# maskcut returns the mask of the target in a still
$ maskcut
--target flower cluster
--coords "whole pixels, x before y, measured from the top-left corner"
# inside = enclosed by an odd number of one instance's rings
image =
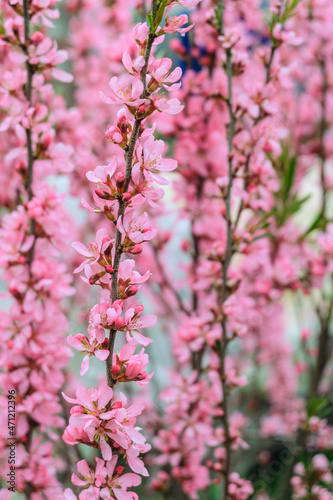
[[[166,404],[164,423],[153,443],[160,452],[156,460],[162,468],[152,486],[168,495],[180,487],[186,495],[197,499],[198,492],[221,482],[224,498],[247,499],[253,494],[255,485],[237,475],[232,468],[236,449],[249,449],[246,436],[249,425],[257,429],[262,439],[287,437],[301,443],[300,451],[314,446],[317,450],[330,449],[331,425],[318,416],[318,433],[307,414],[325,379],[327,388],[329,373],[319,367],[325,357],[324,369],[328,361],[322,339],[328,337],[332,288],[324,280],[330,276],[331,229],[326,218],[329,178],[326,162],[329,153],[318,146],[326,137],[317,138],[318,119],[304,125],[298,106],[305,109],[311,92],[316,95],[310,101],[312,109],[318,108],[318,83],[321,79],[316,70],[301,70],[294,60],[307,61],[311,67],[324,59],[306,45],[312,23],[317,35],[325,9],[318,1],[309,15],[309,7],[279,1],[272,5],[270,25],[265,25],[259,3],[252,0],[241,4],[234,2],[207,2],[191,16],[195,26],[190,47],[178,40],[172,46],[183,63],[182,89],[175,94],[185,105],[184,113],[169,120],[161,132],[172,136],[182,179],[176,181],[177,201],[181,207],[179,218],[188,220],[188,238],[180,244],[188,263],[185,269],[188,287],[185,294],[181,289],[184,284],[162,264],[168,260],[167,245],[171,232],[154,244],[151,255],[154,286],[160,289],[160,296],[151,295],[171,324],[172,351],[177,363],[173,387],[162,392],[161,398]],[[317,291],[324,285],[330,291],[318,309],[321,327],[314,347],[315,336],[303,344],[307,354],[295,364],[296,353],[283,334],[285,329],[283,303],[286,292],[306,298],[312,289]],[[324,209],[309,227],[300,226],[297,218],[308,198],[296,193],[315,159],[314,152],[320,156]],[[262,407],[261,393],[269,406],[260,413],[260,424],[239,412]],[[308,371],[311,381],[306,398],[298,396],[303,372]],[[299,91],[306,74],[309,74],[309,91]],[[325,229],[316,243],[313,238],[312,230]],[[288,497],[287,486],[281,485],[281,500]],[[244,388],[251,378],[251,396]],[[328,51],[327,30],[322,35]],[[328,93],[328,71],[323,82]],[[293,109],[287,121],[284,112]],[[326,135],[327,114],[322,129]],[[290,461],[283,473],[289,474]]]
[[[72,148],[62,142],[55,130],[54,103],[58,100],[52,85],[52,78],[68,83],[73,77],[57,66],[67,59],[66,51],[58,49],[57,44],[47,35],[47,29],[53,26],[52,21],[60,15],[53,1],[1,1],[0,67],[2,76],[0,85],[1,153],[1,177],[0,196],[3,209],[0,231],[0,262],[2,278],[8,290],[2,297],[8,299],[8,312],[1,311],[1,401],[1,474],[5,479],[10,471],[8,457],[8,438],[14,439],[17,448],[16,475],[16,491],[39,498],[51,498],[63,492],[56,473],[63,470],[62,458],[53,456],[54,443],[58,437],[55,430],[64,426],[59,392],[65,381],[64,371],[71,353],[65,343],[64,332],[68,327],[62,301],[75,293],[65,263],[58,258],[67,250],[70,231],[70,219],[64,207],[64,199],[46,181],[47,176],[68,173],[71,169]],[[7,421],[8,397],[16,419]],[[64,103],[60,98],[59,105],[66,114]],[[41,437],[47,435],[49,442]]]
[[[95,470],[90,470],[85,462],[79,462],[78,471],[85,476],[82,480],[73,475],[72,484],[89,487],[80,493],[79,498],[93,498],[99,494],[104,498],[136,498],[134,493],[125,491],[127,487],[139,485],[141,481],[138,475],[149,475],[140,456],[151,448],[136,426],[136,417],[141,414],[143,407],[139,402],[129,406],[122,392],[119,399],[114,400],[113,389],[117,383],[135,381],[140,385],[146,384],[152,376],[145,371],[149,359],[143,348],[136,354],[136,345],[146,347],[152,340],[141,333],[142,329],[152,326],[156,323],[156,316],[144,313],[144,308],[135,297],[143,284],[149,279],[151,272],[146,270],[142,275],[135,268],[135,260],[127,257],[141,255],[145,246],[156,236],[157,230],[148,223],[148,211],[158,207],[157,202],[165,195],[161,186],[169,183],[162,174],[175,170],[178,163],[174,160],[165,158],[165,143],[154,138],[155,124],[149,129],[146,119],[156,111],[162,111],[173,115],[180,112],[183,108],[178,99],[166,97],[161,89],[166,88],[170,91],[179,89],[180,68],[171,71],[171,62],[169,58],[157,59],[152,54],[153,46],[163,41],[164,33],[177,33],[187,20],[186,16],[167,17],[170,9],[165,3],[153,0],[148,23],[139,23],[133,31],[136,58],[125,50],[122,59],[128,75],[110,78],[110,95],[100,94],[104,103],[123,106],[117,111],[116,126],[108,125],[104,136],[116,147],[115,152],[108,165],[100,166],[86,173],[87,179],[96,186],[93,195],[93,207],[85,199],[82,204],[92,213],[103,215],[108,224],[97,230],[95,240],[87,246],[78,241],[73,243],[74,248],[84,259],[76,269],[76,273],[84,271],[83,281],[92,286],[100,287],[100,301],[90,309],[87,335],[79,334],[68,337],[68,344],[84,354],[81,369],[81,376],[89,370],[89,358],[93,356],[106,363],[106,383],[92,389],[78,388],[76,400],[63,395],[68,402],[74,404],[68,426],[63,436],[64,441],[71,445],[82,443],[101,450],[103,460],[97,459]],[[133,473],[123,473],[123,467],[115,467],[118,457],[124,457]],[[114,348],[117,332],[126,342],[118,354]],[[165,10],[165,27],[159,28]],[[65,493],[69,499],[75,497],[68,489]]]

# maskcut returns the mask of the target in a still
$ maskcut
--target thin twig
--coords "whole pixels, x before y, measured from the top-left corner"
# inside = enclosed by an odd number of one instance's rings
[[[222,282],[221,299],[222,307],[228,296],[228,272],[233,250],[233,239],[231,213],[231,195],[233,183],[233,161],[232,157],[235,126],[235,118],[233,110],[233,95],[232,80],[233,76],[232,67],[232,53],[231,49],[226,49],[226,70],[228,88],[227,105],[228,106],[229,120],[227,132],[228,154],[228,183],[226,192],[224,196],[226,214],[225,218],[227,226],[227,237],[225,253],[222,264]],[[224,470],[224,498],[227,500],[229,493],[229,479],[231,467],[231,440],[229,416],[228,384],[227,384],[225,363],[229,341],[227,333],[227,326],[224,314],[221,322],[222,332],[222,338],[220,354],[220,372],[223,394],[221,406],[223,412],[222,421],[225,436],[224,443],[226,452]],[[220,33],[222,37],[225,33],[224,22],[225,0],[220,0],[219,4],[220,20]]]

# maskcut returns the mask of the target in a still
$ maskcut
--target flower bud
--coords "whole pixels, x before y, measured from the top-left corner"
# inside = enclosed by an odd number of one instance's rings
[[[124,182],[125,177],[123,172],[118,172],[115,176],[115,180],[117,184],[120,183]]]
[[[122,402],[120,401],[115,402],[112,406],[112,409],[117,409],[122,408]]]
[[[105,137],[111,141],[117,144],[119,144],[122,142],[123,138],[120,131],[117,127],[112,126],[108,126],[106,131],[105,133]]]
[[[145,116],[145,105],[143,104],[141,105],[140,105],[136,113],[136,118],[139,119],[143,119]]]
[[[139,288],[137,285],[133,285],[127,289],[125,293],[124,293],[122,298],[125,299],[130,297],[134,295],[138,292]]]
[[[144,306],[142,304],[138,304],[140,305],[137,305],[135,309],[135,313],[141,316],[143,314],[144,310]]]
[[[129,253],[134,254],[138,254],[142,253],[143,249],[141,244],[136,244],[129,252]]]
[[[82,406],[76,405],[71,408],[70,413],[72,415],[76,413],[83,413],[83,409]]]
[[[117,378],[121,371],[121,369],[119,365],[113,365],[111,370],[113,378]]]
[[[101,272],[94,274],[89,278],[89,283],[90,285],[94,285],[99,279],[105,275],[105,271],[101,271]]]
[[[122,329],[125,325],[125,319],[123,317],[119,316],[117,317],[116,317],[113,323],[114,327],[118,330]]]
[[[33,44],[36,45],[40,44],[44,39],[44,34],[42,32],[38,31],[37,31],[33,33],[30,38]]]
[[[125,373],[126,377],[130,379],[134,379],[139,375],[141,368],[141,363],[137,362],[132,362],[134,363],[130,363],[126,369]]]
[[[129,201],[131,198],[131,194],[128,192],[127,192],[123,194],[122,199],[125,202]]]
[[[96,189],[95,192],[96,196],[97,196],[102,199],[109,200],[114,200],[114,196],[113,196],[109,193],[100,189]]]
[[[105,268],[106,271],[111,274],[112,272],[113,274],[114,268],[110,265],[106,265]]]

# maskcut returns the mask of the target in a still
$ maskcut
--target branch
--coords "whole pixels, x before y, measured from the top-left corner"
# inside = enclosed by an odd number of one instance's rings
[[[128,149],[125,155],[126,163],[124,189],[124,193],[128,192],[128,188],[131,180],[133,157],[140,130],[142,119],[136,118],[134,124],[132,133]],[[122,254],[123,253],[122,242],[122,234],[118,229],[116,223],[115,230],[116,239],[115,244],[115,254],[113,264],[114,271],[112,276],[110,304],[112,306],[113,302],[118,299],[118,272]],[[146,79],[150,55],[155,37],[155,36],[150,27],[144,58],[145,63],[141,71],[140,79],[144,86],[144,90],[140,97],[145,99],[147,96],[146,85]],[[113,380],[111,371],[114,346],[117,330],[110,329],[109,340],[109,355],[106,361],[106,374],[109,387],[113,388],[115,381]],[[124,215],[126,202],[121,199],[119,202],[117,221]],[[157,0],[152,0],[152,12],[153,18],[155,21],[157,10]]]
[[[232,53],[230,49],[226,49],[226,70],[228,86],[228,93],[227,102],[229,117],[229,122],[227,131],[228,153],[228,181],[227,190],[224,196],[225,206],[226,212],[225,216],[227,227],[227,238],[225,255],[222,264],[222,282],[221,299],[222,307],[228,296],[228,289],[227,285],[228,277],[228,272],[233,250],[233,239],[231,213],[231,195],[233,183],[233,163],[232,159],[233,143],[235,128],[235,117],[233,111],[232,74]],[[229,412],[228,389],[225,366],[226,357],[229,340],[227,334],[226,318],[224,316],[221,323],[222,331],[222,339],[220,357],[220,374],[223,392],[223,397],[221,405],[223,413],[222,420],[225,436],[225,445],[226,453],[224,473],[225,478],[224,483],[224,498],[228,499],[229,480],[231,465],[231,440],[229,420]],[[219,0],[220,24],[220,34],[224,37],[224,24],[225,0]]]

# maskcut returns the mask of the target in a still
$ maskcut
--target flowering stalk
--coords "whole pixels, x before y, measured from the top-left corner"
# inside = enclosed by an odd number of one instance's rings
[[[234,389],[246,385],[246,377],[239,373],[245,363],[236,346],[232,356],[226,350],[235,338],[242,354],[242,338],[248,336],[254,343],[258,341],[258,326],[249,317],[269,317],[272,305],[280,295],[280,289],[290,289],[295,283],[272,281],[266,288],[261,281],[277,264],[270,249],[271,243],[262,239],[265,235],[260,221],[265,219],[263,212],[273,210],[272,194],[276,189],[273,159],[266,158],[266,152],[279,147],[274,141],[276,110],[274,102],[282,68],[273,66],[272,50],[258,50],[259,58],[253,57],[254,48],[249,49],[248,33],[262,31],[267,38],[267,31],[257,17],[248,15],[254,5],[236,5],[222,2],[215,15],[207,2],[207,13],[201,8],[192,16],[196,23],[192,52],[189,56],[179,43],[178,54],[185,60],[194,61],[193,68],[199,65],[200,70],[189,69],[183,80],[187,114],[186,120],[175,122],[175,156],[183,167],[181,171],[185,182],[180,182],[176,192],[181,200],[185,193],[184,213],[191,221],[193,242],[184,241],[182,247],[193,259],[187,268],[189,286],[193,297],[191,309],[185,299],[183,311],[190,310],[189,318],[180,314],[172,340],[172,348],[177,361],[172,387],[167,388],[160,396],[167,404],[164,426],[154,442],[160,453],[158,463],[165,467],[154,482],[154,487],[169,494],[177,481],[187,495],[195,499],[198,491],[206,489],[212,480],[216,484],[223,480],[224,498],[247,498],[254,492],[251,483],[230,469],[232,451],[248,447],[241,434],[248,421],[239,410],[239,397]],[[255,75],[260,75],[251,88],[247,84]],[[205,52],[200,53],[200,43],[205,40]],[[262,252],[270,256],[261,265]],[[276,229],[273,223],[268,226],[273,234]],[[273,25],[274,37],[280,35]],[[283,29],[283,36],[288,37],[289,33]],[[257,165],[266,165],[262,171]],[[256,276],[255,268],[261,269]],[[201,437],[204,428],[205,440]]]
[[[222,268],[222,279],[221,302],[222,308],[228,296],[228,292],[227,288],[229,267],[233,251],[233,240],[231,206],[231,197],[233,182],[234,171],[233,164],[233,146],[235,126],[235,118],[233,108],[233,95],[232,91],[233,87],[232,82],[233,75],[232,64],[232,49],[228,47],[225,50],[226,59],[225,68],[227,79],[228,88],[226,100],[228,108],[229,118],[227,129],[228,159],[228,178],[226,191],[223,195],[225,205],[226,233],[226,247],[225,254],[221,262]],[[228,499],[230,469],[231,465],[231,440],[229,422],[228,389],[225,364],[228,344],[230,339],[228,338],[226,316],[222,316],[222,337],[220,355],[220,375],[222,383],[223,396],[221,405],[223,414],[222,418],[225,434],[225,445],[226,453],[224,471],[224,498]],[[224,16],[225,4],[225,0],[220,0],[219,5],[219,24],[221,37],[225,38]]]
[[[122,234],[118,228],[118,223],[124,215],[128,190],[132,174],[132,168],[133,156],[136,146],[141,125],[144,116],[135,118],[134,124],[129,144],[126,148],[125,160],[126,160],[123,195],[119,202],[117,218],[117,223],[115,229],[115,252],[113,264],[113,272],[111,284],[111,289],[110,306],[119,298],[118,291],[118,271],[121,258],[123,252],[122,241]],[[144,55],[144,65],[140,73],[140,80],[143,86],[143,90],[140,99],[144,99],[147,97],[146,86],[146,79],[149,59],[151,54],[152,47],[156,36],[151,26],[150,27]],[[117,330],[111,327],[109,338],[109,350],[110,354],[106,360],[106,372],[108,385],[112,388],[115,382],[112,376],[112,363],[114,344]],[[153,23],[155,23],[157,10],[157,0],[152,0],[152,17]]]
[[[61,427],[63,423],[58,395],[64,380],[62,371],[68,362],[69,352],[64,343],[63,329],[68,328],[61,301],[73,293],[65,266],[56,258],[65,248],[69,227],[68,217],[62,205],[63,199],[44,180],[45,175],[62,173],[69,170],[72,150],[59,141],[53,130],[54,118],[47,104],[55,98],[51,84],[51,77],[70,82],[73,77],[56,67],[67,58],[66,51],[57,51],[57,45],[46,34],[45,26],[52,26],[50,19],[60,15],[56,9],[46,7],[44,2],[23,0],[2,3],[4,22],[0,43],[2,72],[1,93],[1,141],[12,146],[2,160],[1,171],[10,179],[7,192],[8,206],[13,210],[3,216],[0,232],[2,277],[7,283],[10,308],[8,313],[1,312],[1,363],[3,370],[1,378],[2,397],[1,406],[6,407],[8,393],[15,402],[16,418],[8,428],[11,437],[15,438],[16,452],[20,459],[17,463],[15,484],[11,484],[11,491],[25,492],[27,496],[61,494],[62,490],[56,476],[63,464],[53,462],[54,435],[52,429]],[[1,453],[6,454],[7,424],[2,426]],[[42,440],[44,432],[50,435],[49,443]],[[4,467],[2,476],[7,479],[8,470]],[[11,193],[12,182],[15,186],[15,192]]]
[[[101,301],[90,310],[88,336],[82,334],[67,337],[69,345],[85,354],[81,367],[81,376],[89,369],[89,357],[94,356],[106,363],[106,384],[87,390],[83,386],[78,389],[76,399],[65,397],[67,401],[74,404],[68,426],[63,437],[67,444],[84,443],[91,447],[100,448],[103,460],[97,457],[95,470],[89,470],[85,461],[78,462],[78,470],[84,479],[73,475],[72,482],[78,486],[88,486],[87,490],[80,493],[79,498],[94,498],[98,493],[104,498],[134,498],[135,494],[127,491],[128,487],[140,485],[140,475],[149,475],[140,456],[151,448],[135,426],[137,417],[142,412],[143,406],[137,402],[127,408],[125,395],[120,394],[120,400],[114,400],[113,389],[116,383],[135,381],[140,385],[147,385],[152,375],[147,375],[145,368],[149,359],[143,348],[135,355],[135,345],[148,346],[152,340],[141,334],[139,330],[156,324],[156,316],[144,315],[144,308],[134,297],[143,283],[150,278],[149,270],[141,275],[134,269],[135,261],[131,259],[121,259],[123,254],[134,255],[142,254],[144,242],[150,241],[156,236],[156,230],[147,224],[148,214],[137,208],[147,203],[153,208],[157,206],[156,202],[165,194],[155,183],[162,185],[169,183],[160,173],[175,170],[178,162],[163,157],[164,143],[154,139],[154,128],[146,128],[146,121],[156,110],[174,114],[181,111],[182,107],[177,99],[169,99],[159,92],[164,87],[171,91],[179,88],[180,68],[171,71],[171,59],[155,59],[152,55],[153,45],[163,42],[165,33],[186,32],[191,28],[182,26],[187,23],[187,16],[167,17],[174,2],[152,0],[151,12],[147,17],[148,23],[139,23],[133,31],[138,53],[133,60],[127,50],[121,58],[129,76],[121,78],[113,77],[110,81],[111,95],[100,94],[104,103],[122,105],[117,114],[117,124],[108,126],[105,135],[115,146],[115,153],[109,165],[98,167],[87,173],[87,179],[97,185],[94,194],[95,209],[85,204],[92,212],[104,214],[111,227],[99,229],[96,234],[96,241],[91,243],[89,249],[77,241],[72,246],[86,259],[74,272],[85,271],[84,282],[101,287]],[[124,332],[127,342],[119,353],[113,352],[117,332]],[[133,473],[123,473],[124,467],[115,465],[120,457],[124,457]],[[71,490],[65,490],[68,500],[75,497]],[[159,26],[165,14],[165,24]],[[110,332],[106,338],[105,330]]]

